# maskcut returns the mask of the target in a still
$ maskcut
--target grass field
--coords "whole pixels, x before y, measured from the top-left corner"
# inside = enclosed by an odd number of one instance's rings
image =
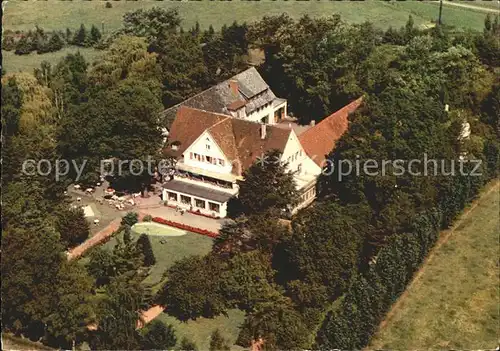
[[[2,51],[3,60],[2,65],[5,70],[10,73],[21,71],[32,73],[35,68],[39,68],[42,61],[46,61],[55,66],[63,57],[71,53],[81,52],[88,62],[92,62],[96,57],[102,54],[102,51],[91,48],[67,47],[59,51],[51,53],[47,53],[39,55],[34,52],[28,55],[15,55],[13,51]]]
[[[489,9],[493,9],[497,10],[500,9],[500,1],[498,0],[460,0],[462,1],[455,2],[460,4],[471,5],[478,7]],[[446,2],[450,2],[454,0],[445,0],[444,4],[446,4]]]
[[[199,234],[188,232],[186,235],[173,237],[151,235],[149,236],[157,263],[151,269],[150,274],[144,283],[157,285],[161,280],[164,272],[177,261],[183,258],[194,255],[205,255],[211,250],[213,239]],[[117,236],[104,245],[105,248],[112,249],[115,245],[118,239],[122,240],[122,233]],[[140,236],[132,232],[134,241]],[[164,244],[159,242],[163,240],[167,242]]]
[[[280,1],[262,0],[257,2],[249,1],[163,1],[149,0],[127,1],[110,1],[112,8],[105,8],[105,1],[35,1],[9,0],[4,13],[4,29],[23,30],[32,28],[37,24],[45,29],[77,28],[83,22],[86,26],[97,25],[100,29],[103,23],[105,31],[120,28],[123,15],[129,11],[156,6],[164,8],[178,8],[183,21],[183,26],[189,28],[198,20],[202,28],[207,28],[210,24],[219,29],[224,24],[229,24],[236,20],[240,22],[253,22],[265,15],[278,14],[285,12],[296,18],[306,14],[313,16],[326,16],[338,12],[347,22],[358,23],[368,20],[381,27],[399,27],[404,25],[410,13],[414,15],[416,24],[425,24],[437,18],[438,8],[435,3],[410,1],[403,2],[370,0],[360,2],[342,1]],[[485,14],[477,11],[449,6],[443,9],[443,19],[447,24],[481,30]]]
[[[153,222],[140,222],[131,227],[132,231],[139,235],[143,233],[152,236],[158,236],[173,237],[186,235],[187,233],[186,231],[182,230],[162,224]]]
[[[495,188],[489,187],[494,190],[482,196],[474,209],[466,215],[462,216],[462,220],[446,242],[436,250],[435,254],[425,266],[421,276],[408,290],[408,294],[394,312],[387,324],[373,340],[370,349],[426,350],[431,349],[494,349],[498,346],[499,306],[500,301],[499,278],[499,190],[497,183]]]
[[[63,30],[67,27],[74,29],[79,27],[82,22],[90,29],[91,24],[103,29],[105,33],[121,28],[124,13],[142,8],[146,9],[156,6],[164,8],[178,8],[185,28],[190,28],[198,21],[203,29],[212,24],[217,30],[224,24],[229,24],[236,20],[240,22],[256,22],[265,15],[277,15],[285,12],[295,18],[307,14],[313,17],[328,16],[335,13],[340,14],[344,20],[350,23],[358,23],[369,21],[382,28],[392,27],[399,28],[405,24],[410,14],[414,17],[415,23],[420,26],[427,26],[438,17],[438,8],[437,3],[410,1],[403,2],[395,1],[388,2],[376,0],[368,0],[360,2],[342,1],[281,1],[262,0],[258,2],[250,1],[163,1],[149,0],[127,1],[110,1],[112,8],[105,8],[105,1],[96,0],[90,1],[32,1],[10,0],[5,7],[3,22],[4,29],[19,30],[33,29],[37,25],[47,30]],[[4,68],[9,72],[22,71],[32,72],[44,60],[55,63],[69,52],[75,52],[77,48],[67,48],[58,52],[40,55],[35,53],[25,56],[18,56],[11,52],[2,51]],[[486,13],[475,10],[446,5],[443,11],[443,22],[460,28],[464,27],[476,30],[482,30]],[[100,53],[92,49],[80,49],[90,63]],[[495,6],[488,3],[484,7]]]
[[[157,319],[167,324],[171,324],[174,326],[179,342],[184,336],[195,342],[199,350],[209,350],[210,336],[215,329],[219,329],[223,336],[233,345],[230,349],[237,350],[244,350],[241,347],[234,345],[236,341],[239,331],[239,326],[244,322],[244,312],[236,309],[228,310],[228,317],[222,315],[212,319],[200,318],[186,322],[181,322],[175,318],[164,313],[161,314]]]
[[[203,255],[208,253],[211,249],[213,239],[197,234],[188,232],[185,236],[167,236],[149,235],[155,256],[157,262],[151,271],[149,276],[144,282],[148,284],[154,284],[153,293],[159,289],[163,274],[173,263],[185,257],[193,255]],[[182,322],[166,313],[162,313],[157,319],[166,324],[173,324],[179,342],[185,336],[195,342],[200,350],[208,350],[211,332],[218,328],[224,336],[233,344],[236,340],[239,332],[239,325],[244,321],[244,312],[236,309],[228,311],[228,317],[222,315],[212,319],[200,318],[194,321]],[[117,238],[114,238],[109,242],[104,245],[110,249],[116,244],[117,239],[122,239],[121,233]],[[133,232],[133,239],[138,239],[138,234]],[[237,350],[242,350],[237,346],[232,347]],[[160,243],[161,240],[166,240],[165,244]]]

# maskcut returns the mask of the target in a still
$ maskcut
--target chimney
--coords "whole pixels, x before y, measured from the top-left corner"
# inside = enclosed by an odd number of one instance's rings
[[[311,120],[310,122],[310,126],[313,127],[315,126],[315,120]]]
[[[229,82],[229,86],[231,91],[234,96],[238,96],[239,95],[238,88],[238,82],[235,80],[230,80]]]
[[[266,138],[267,130],[267,125],[264,123],[262,123],[261,126],[261,139],[265,139]]]

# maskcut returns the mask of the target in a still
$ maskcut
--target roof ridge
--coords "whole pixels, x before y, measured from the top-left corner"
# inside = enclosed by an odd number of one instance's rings
[[[183,104],[187,101],[193,99],[198,96],[203,94],[208,91],[216,87],[219,84],[215,85],[214,85],[204,90],[199,93],[192,96],[170,107],[164,110],[165,111],[167,111],[180,106],[181,107],[185,106]],[[186,107],[188,107],[187,105]]]
[[[360,97],[331,114],[313,127],[307,130],[303,133],[299,135],[299,140],[306,153],[318,166],[323,167],[323,163],[326,157],[331,151],[335,149],[337,142],[348,129],[349,127],[349,115],[358,109],[364,98]]]
[[[308,129],[299,135],[302,136],[308,134],[309,134],[315,130],[319,126],[326,123],[331,122],[334,117],[337,117],[341,115],[347,110],[348,110],[352,107],[362,102],[363,98],[363,96],[362,96],[357,99],[352,101],[346,105],[330,114],[314,126]]]
[[[182,104],[189,100],[194,99],[194,98],[203,94],[208,91],[217,87],[223,83],[228,82],[232,79],[241,74],[247,71],[252,69],[252,68],[256,70],[255,67],[252,66],[243,71],[242,71],[231,77],[204,90],[200,92],[199,93],[187,98],[180,102],[162,111],[167,111],[176,107],[182,106]]]
[[[226,118],[230,118],[232,117],[226,114],[210,111],[202,109],[183,105],[182,107],[188,109],[200,111],[211,114],[221,116]]]
[[[221,123],[226,121],[227,120],[231,118],[232,117],[226,116],[224,117],[227,117],[219,121],[207,129],[210,129],[216,126]]]

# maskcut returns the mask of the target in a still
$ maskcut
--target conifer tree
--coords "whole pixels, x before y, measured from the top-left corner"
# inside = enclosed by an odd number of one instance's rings
[[[218,329],[216,329],[211,335],[211,337],[209,349],[211,351],[228,351],[230,350],[230,346],[227,341],[222,335]]]
[[[51,37],[48,44],[48,51],[51,52],[57,51],[62,49],[64,45],[64,42],[61,37],[56,31]]]
[[[94,25],[92,25],[90,33],[90,42],[93,44],[95,44],[99,42],[102,36],[102,35],[98,28]]]
[[[146,332],[142,339],[142,350],[166,350],[170,349],[176,345],[177,339],[175,332],[172,325],[167,326],[160,321],[156,320],[151,323],[147,328]]]
[[[79,29],[75,34],[74,38],[73,43],[78,46],[86,46],[88,42],[88,35],[87,30],[84,25],[82,23]]]
[[[68,28],[66,28],[65,35],[65,39],[68,44],[72,44],[73,42],[73,35],[72,31]]]
[[[181,340],[180,349],[180,350],[185,351],[198,351],[198,348],[196,344],[192,341],[185,337]]]
[[[149,238],[148,235],[143,233],[139,238],[137,242],[137,246],[144,256],[144,265],[148,267],[153,266],[156,262],[156,258],[155,258],[151,243]]]

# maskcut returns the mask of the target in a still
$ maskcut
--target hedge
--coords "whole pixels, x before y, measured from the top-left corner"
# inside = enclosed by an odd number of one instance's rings
[[[164,219],[160,217],[153,217],[151,221],[170,226],[180,229],[203,235],[213,238],[214,238],[218,237],[218,233],[213,232],[203,229],[172,221]]]
[[[465,206],[469,202],[476,196],[480,188],[492,175],[484,177],[462,176],[457,177],[441,184],[440,195],[437,206],[420,214],[415,219],[408,233],[398,234],[391,238],[386,246],[381,249],[375,262],[365,275],[359,275],[350,287],[339,307],[327,315],[316,336],[316,349],[361,349],[366,347],[387,312],[406,287],[438,239],[440,229],[448,227]]]

